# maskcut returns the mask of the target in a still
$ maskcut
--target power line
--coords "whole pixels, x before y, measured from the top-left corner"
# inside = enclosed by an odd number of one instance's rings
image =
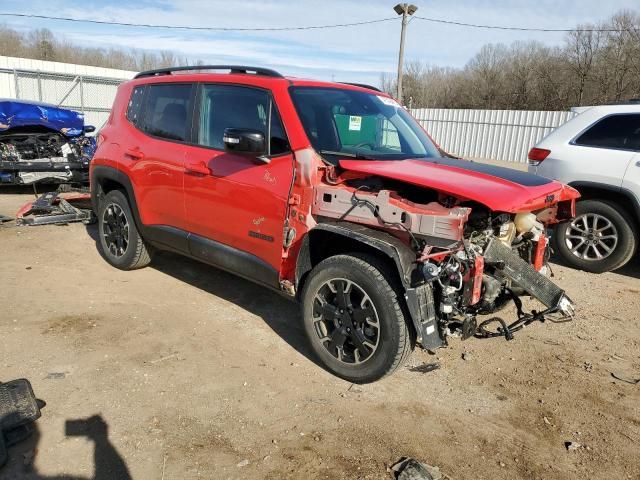
[[[176,25],[144,24],[87,19],[83,19],[32,14],[0,12],[0,16],[50,20],[106,25],[149,28],[206,31],[291,31],[338,28],[366,25],[394,21],[398,21],[397,17],[347,23],[323,25],[280,27],[213,27]],[[518,27],[476,24],[455,21],[436,18],[423,17],[414,15],[411,20],[415,19],[435,23],[458,26],[473,28],[514,31],[549,32],[623,32],[627,29],[603,28],[569,28],[563,29]]]
[[[12,13],[0,12],[0,16],[16,17],[38,19],[53,20],[70,22],[87,23],[106,25],[137,27],[167,29],[193,30],[204,31],[288,31],[317,29],[338,28],[365,25],[393,21],[397,21],[397,17],[357,22],[337,24],[309,26],[289,27],[208,27],[177,25],[142,24],[88,19],[81,19],[66,17],[60,17],[32,14]]]
[[[452,25],[475,28],[500,30],[519,31],[546,32],[622,32],[627,30],[625,29],[603,28],[578,28],[564,29],[536,28],[514,27],[476,24],[473,24],[448,20],[424,17],[414,16],[415,19],[436,23]]]

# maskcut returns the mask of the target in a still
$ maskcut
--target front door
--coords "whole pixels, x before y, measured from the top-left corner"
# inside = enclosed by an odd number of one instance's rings
[[[192,233],[190,245],[194,255],[250,278],[266,281],[262,278],[265,269],[272,269],[275,274],[279,271],[282,259],[284,227],[289,194],[293,178],[293,159],[282,124],[270,92],[257,88],[233,85],[204,84],[200,86],[196,108],[196,118],[194,127],[196,147],[188,147],[185,159],[184,191],[188,229]],[[256,130],[264,133],[268,146],[268,163],[253,156],[224,151],[223,134],[226,128],[240,128]]]

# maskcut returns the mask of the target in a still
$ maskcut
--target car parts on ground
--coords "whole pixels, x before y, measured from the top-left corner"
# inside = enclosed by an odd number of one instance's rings
[[[395,477],[398,480],[443,480],[448,477],[443,474],[438,467],[429,465],[418,461],[412,458],[404,458],[391,467]]]
[[[8,459],[7,447],[25,440],[31,435],[34,429],[33,424],[41,415],[41,409],[46,405],[43,401],[36,399],[33,390],[29,381],[25,379],[20,379],[0,384],[0,467],[4,466]]]
[[[63,193],[59,192],[49,192],[42,195],[32,202],[28,202],[16,213],[16,221],[17,225],[35,226],[38,225],[65,224],[79,222],[87,224],[92,223],[95,217],[91,208],[91,203],[90,194],[80,190]]]
[[[95,138],[84,135],[94,130],[92,126],[85,126],[83,114],[73,111],[42,103],[13,100],[0,100],[0,184],[32,184],[44,181],[51,183],[86,183],[88,179],[88,168],[96,147]]]

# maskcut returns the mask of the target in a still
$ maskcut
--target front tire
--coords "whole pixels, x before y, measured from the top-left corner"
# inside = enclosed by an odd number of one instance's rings
[[[391,275],[380,261],[372,256],[356,254],[333,256],[319,263],[310,273],[305,283],[302,294],[302,306],[305,329],[313,350],[324,366],[335,375],[354,383],[370,383],[392,373],[406,362],[414,347],[415,342],[404,316],[398,291],[394,290]]]
[[[133,270],[147,266],[151,261],[150,249],[145,243],[137,229],[130,206],[124,193],[118,190],[113,190],[106,194],[99,203],[98,216],[99,244],[102,256],[114,267],[124,270]]]
[[[576,209],[576,217],[571,221],[558,225],[554,238],[555,248],[560,257],[568,264],[573,267],[594,273],[602,273],[617,269],[625,265],[632,257],[636,248],[636,234],[633,227],[633,223],[625,211],[613,202],[594,200],[586,200],[577,202]]]

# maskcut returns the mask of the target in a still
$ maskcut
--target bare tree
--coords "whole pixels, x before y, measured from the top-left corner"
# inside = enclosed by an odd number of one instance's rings
[[[382,72],[380,76],[379,86],[382,91],[390,95],[394,95],[394,92],[397,92],[396,83],[392,75],[386,72]]]
[[[505,83],[504,80],[504,71],[506,64],[507,54],[507,50],[505,46],[500,44],[488,44],[483,46],[473,59],[468,63],[465,69],[471,79],[474,90],[477,94],[477,100],[484,105],[484,108],[501,108],[505,103],[503,99]]]
[[[477,54],[462,68],[439,67],[414,60],[406,63],[403,80],[404,102],[414,107],[555,110],[567,109],[573,106],[590,105],[640,97],[640,16],[637,11],[622,10],[593,29],[594,25],[583,25],[567,35],[562,46],[549,47],[536,42],[515,42],[510,45],[490,44],[481,47]],[[178,56],[174,52],[80,46],[45,29],[34,30],[26,34],[0,25],[0,55],[4,55],[131,70],[142,70],[185,64],[203,65],[202,61]],[[396,91],[396,80],[394,75],[382,73],[379,82],[382,90],[393,95]]]
[[[586,25],[580,25],[577,30],[570,32],[567,36],[567,43],[566,54],[571,68],[576,78],[574,85],[576,104],[581,105],[583,101],[587,84],[593,73],[594,62],[599,51],[601,38],[601,32],[592,30],[596,26],[588,24]]]

